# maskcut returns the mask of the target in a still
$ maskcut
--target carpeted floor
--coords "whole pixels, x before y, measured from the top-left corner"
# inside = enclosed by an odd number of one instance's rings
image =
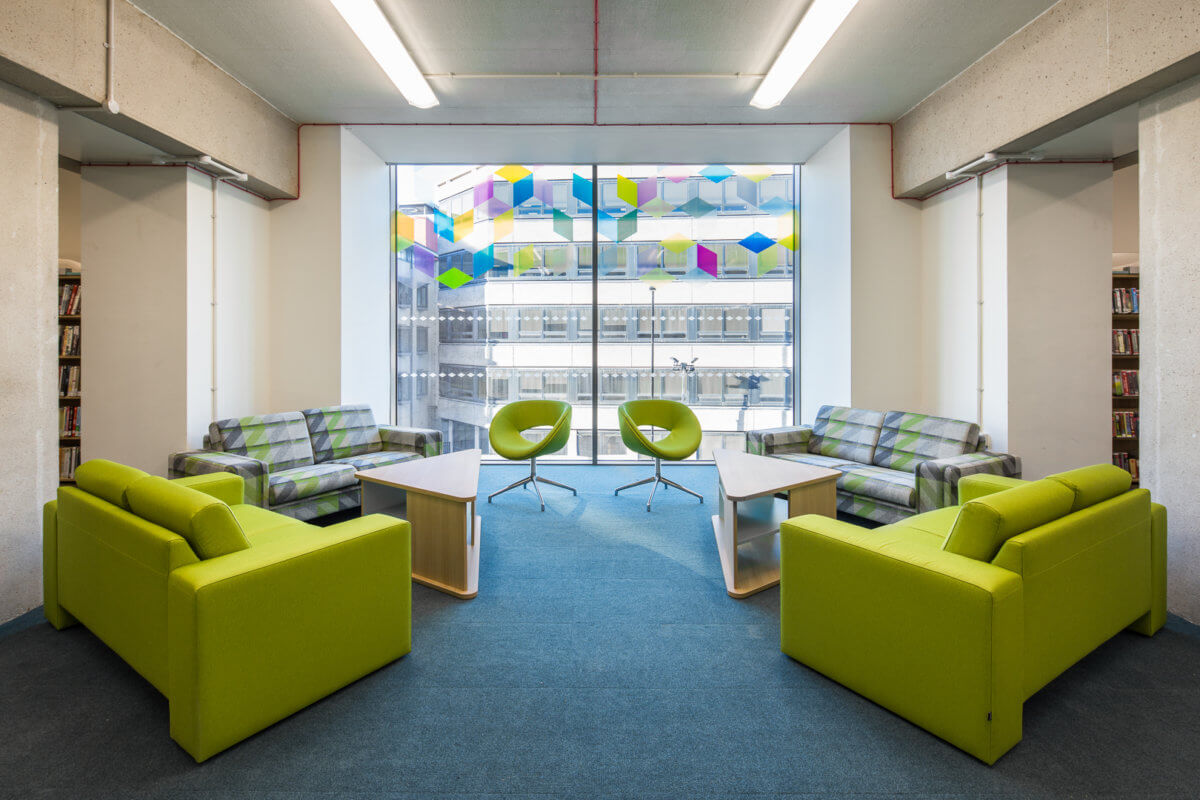
[[[715,510],[715,469],[701,466],[668,466],[667,474],[707,495],[703,505],[675,490],[659,491],[652,515],[644,511],[645,486],[614,499],[610,488],[645,474],[647,468],[546,466],[545,475],[580,487],[580,497],[547,486],[547,511],[540,515],[531,492],[514,491],[481,506],[484,523],[479,597],[463,602],[414,584],[413,653],[199,766],[169,739],[166,700],[82,627],[56,633],[36,611],[0,628],[0,797],[67,797],[726,797],[1197,797],[1200,771],[1200,629],[1176,619],[1153,640],[1122,633],[1024,704],[1024,741],[991,768],[784,656],[778,648],[778,589],[738,602],[725,594],[709,518]],[[484,468],[480,496],[520,477],[521,467]]]

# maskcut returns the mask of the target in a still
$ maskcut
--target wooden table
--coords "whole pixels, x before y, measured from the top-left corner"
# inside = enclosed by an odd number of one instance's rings
[[[834,470],[731,450],[717,449],[713,453],[719,476],[719,515],[711,517],[728,595],[743,598],[778,584],[780,572],[779,551],[780,545],[779,526],[784,519],[805,514],[819,514],[836,518],[836,479],[842,474]],[[778,492],[788,492],[787,501],[774,497]]]
[[[478,590],[479,553],[482,520],[475,513],[481,452],[479,448],[357,471],[362,487],[362,514],[382,513],[407,519],[412,527],[412,580],[463,599],[476,597]]]

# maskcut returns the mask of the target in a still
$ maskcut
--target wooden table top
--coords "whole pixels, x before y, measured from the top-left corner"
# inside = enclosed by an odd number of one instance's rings
[[[481,454],[481,449],[472,449],[426,458],[413,459],[405,462],[360,471],[355,474],[360,480],[412,491],[445,499],[465,502],[475,500],[478,493],[478,482]]]
[[[835,470],[803,464],[778,458],[762,456],[726,449],[714,449],[713,456],[725,494],[730,500],[739,501],[824,481],[834,480],[842,474]]]

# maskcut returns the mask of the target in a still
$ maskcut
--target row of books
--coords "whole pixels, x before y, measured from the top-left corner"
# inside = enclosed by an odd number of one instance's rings
[[[1139,334],[1139,329],[1112,329],[1112,353],[1115,355],[1136,355],[1140,353]]]
[[[1113,380],[1113,396],[1136,396],[1139,394],[1138,383],[1138,370],[1120,370],[1112,372]]]
[[[1139,480],[1138,458],[1125,452],[1114,452],[1112,456],[1113,464],[1129,472],[1135,482]]]
[[[75,471],[80,461],[80,446],[68,446],[59,448],[59,470],[60,480],[73,480]]]
[[[72,284],[64,284],[59,287],[59,315],[76,315],[80,314],[80,286],[77,282]]]
[[[1139,433],[1139,416],[1137,411],[1118,411],[1112,413],[1113,427],[1113,436],[1121,438],[1136,438]]]
[[[80,396],[80,365],[59,366],[59,394],[60,398],[76,398]]]
[[[59,421],[60,437],[78,438],[80,435],[80,410],[79,406],[63,406],[59,408]]]
[[[59,356],[80,356],[80,325],[60,325]]]
[[[1114,314],[1134,314],[1139,313],[1139,288],[1114,288],[1112,291],[1112,310]]]

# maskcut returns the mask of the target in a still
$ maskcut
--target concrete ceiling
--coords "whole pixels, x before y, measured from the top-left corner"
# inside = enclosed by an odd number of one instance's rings
[[[140,8],[298,122],[462,122],[591,123],[593,113],[591,80],[430,78],[441,104],[430,111],[408,107],[326,0],[132,0]],[[1053,4],[1054,0],[862,0],[783,105],[769,112],[748,106],[757,78],[663,79],[609,79],[600,81],[598,121],[610,123],[892,121]],[[581,0],[379,0],[425,73],[592,73],[593,2]],[[599,59],[600,73],[760,73],[766,70],[807,6],[807,0],[600,0]]]

